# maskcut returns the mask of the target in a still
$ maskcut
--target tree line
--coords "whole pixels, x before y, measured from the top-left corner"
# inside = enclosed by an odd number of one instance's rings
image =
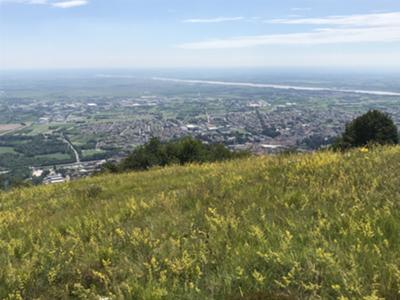
[[[118,172],[132,170],[146,170],[155,166],[161,166],[161,167],[173,164],[178,164],[183,165],[189,163],[200,163],[221,161],[248,156],[250,154],[244,151],[236,152],[229,149],[222,144],[206,144],[199,140],[189,136],[180,139],[167,142],[161,142],[160,139],[154,137],[147,143],[138,147],[124,159],[119,164],[107,163],[104,165],[104,169],[112,172]]]

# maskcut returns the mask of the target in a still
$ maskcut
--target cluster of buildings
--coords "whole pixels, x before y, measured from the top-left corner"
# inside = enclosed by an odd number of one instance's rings
[[[208,143],[222,143],[235,150],[249,150],[255,153],[274,153],[292,149],[307,151],[315,149],[328,144],[343,131],[346,123],[370,109],[378,109],[388,112],[400,127],[400,108],[395,105],[396,99],[388,98],[380,100],[373,96],[325,93],[319,94],[312,92],[292,93],[288,91],[264,91],[259,94],[247,92],[242,95],[199,96],[191,92],[181,96],[156,96],[150,95],[128,99],[108,98],[95,99],[90,97],[84,101],[23,102],[12,104],[11,109],[17,114],[38,116],[36,124],[48,125],[49,130],[48,134],[55,134],[52,128],[61,129],[64,135],[71,141],[83,140],[85,144],[80,145],[82,152],[97,150],[110,154],[115,159],[119,159],[135,147],[149,141],[151,137],[158,137],[162,140],[170,140],[189,135],[194,136]],[[32,176],[42,178],[44,183],[57,183],[89,175],[99,170],[104,160],[91,161],[57,166],[57,171],[43,166],[42,171],[50,171],[45,175],[37,173]]]
[[[151,110],[141,117],[106,120],[99,122],[85,122],[78,125],[80,134],[99,137],[96,147],[103,149],[117,148],[127,152],[138,145],[146,143],[150,138],[155,136],[167,141],[191,134],[209,143],[223,143],[233,148],[243,148],[245,144],[250,149],[256,153],[275,152],[290,148],[297,148],[301,150],[312,150],[330,141],[342,132],[346,123],[365,111],[365,108],[355,109],[354,104],[349,110],[349,105],[333,103],[326,107],[310,106],[293,102],[289,102],[273,105],[264,100],[243,100],[232,104],[231,109],[226,109],[222,113],[203,108],[202,112],[189,116],[166,118],[162,112],[167,107],[168,99],[158,100],[153,96],[147,103],[124,100],[119,104],[126,109]],[[400,124],[400,110],[395,110],[391,113],[396,122]],[[191,105],[195,104],[201,106],[200,99],[195,101],[192,99]],[[161,112],[154,112],[155,106]],[[213,99],[220,104],[221,99]]]
[[[71,164],[60,165],[49,167],[32,167],[32,178],[40,179],[43,184],[53,184],[67,182],[71,180],[91,175],[101,170],[102,165],[107,161],[104,160],[95,161],[83,162]]]

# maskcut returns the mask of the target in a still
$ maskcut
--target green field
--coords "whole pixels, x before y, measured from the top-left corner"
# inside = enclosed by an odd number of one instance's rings
[[[82,153],[84,157],[90,157],[96,154],[101,154],[106,152],[102,150],[91,149],[89,150],[82,150]]]
[[[13,154],[16,153],[16,152],[13,147],[0,147],[0,155],[3,154],[9,153]]]
[[[71,159],[71,156],[69,154],[61,153],[51,153],[53,154],[39,155],[35,156],[35,158],[45,159],[50,161],[54,160],[55,161],[60,160],[64,160]]]
[[[49,134],[58,129],[66,126],[66,124],[56,123],[51,123],[49,124],[34,124],[26,128],[25,131],[28,134],[26,135],[33,136],[43,134]]]
[[[311,154],[268,157],[254,157],[222,163],[171,167],[136,173],[98,176],[65,184],[22,189],[0,194],[0,299],[15,299],[366,299],[400,299],[400,147],[388,147],[367,151],[355,150],[345,154],[326,152]]]

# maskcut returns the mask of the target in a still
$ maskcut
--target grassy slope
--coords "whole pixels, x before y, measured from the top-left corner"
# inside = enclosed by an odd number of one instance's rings
[[[400,148],[379,148],[367,154],[356,151],[344,155],[331,153],[256,158],[202,166],[174,167],[146,172],[90,178],[67,184],[18,190],[0,195],[0,297],[17,298],[21,296],[27,299],[88,298],[99,299],[97,295],[133,299],[295,299],[335,299],[341,296],[356,299],[400,298]]]

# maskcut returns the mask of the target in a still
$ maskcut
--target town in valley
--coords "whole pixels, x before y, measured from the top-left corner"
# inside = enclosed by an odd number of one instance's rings
[[[398,126],[400,125],[400,83],[397,77],[383,83],[375,79],[356,81],[354,77],[344,80],[320,77],[273,81],[274,85],[250,84],[234,84],[245,81],[240,76],[226,78],[216,75],[204,78],[220,81],[180,80],[152,76],[126,75],[83,74],[73,77],[59,75],[51,78],[40,75],[29,77],[3,74],[0,87],[0,173],[3,178],[15,176],[30,180],[35,183],[57,183],[89,175],[99,170],[106,161],[119,161],[136,147],[147,142],[154,136],[164,141],[172,140],[189,135],[196,137],[206,143],[221,143],[233,150],[248,150],[257,154],[278,153],[284,151],[311,151],[328,146],[343,131],[346,124],[358,115],[372,109],[379,109],[389,114]],[[252,82],[270,82],[276,77],[269,76],[245,79]],[[372,83],[367,85],[363,81]]]

